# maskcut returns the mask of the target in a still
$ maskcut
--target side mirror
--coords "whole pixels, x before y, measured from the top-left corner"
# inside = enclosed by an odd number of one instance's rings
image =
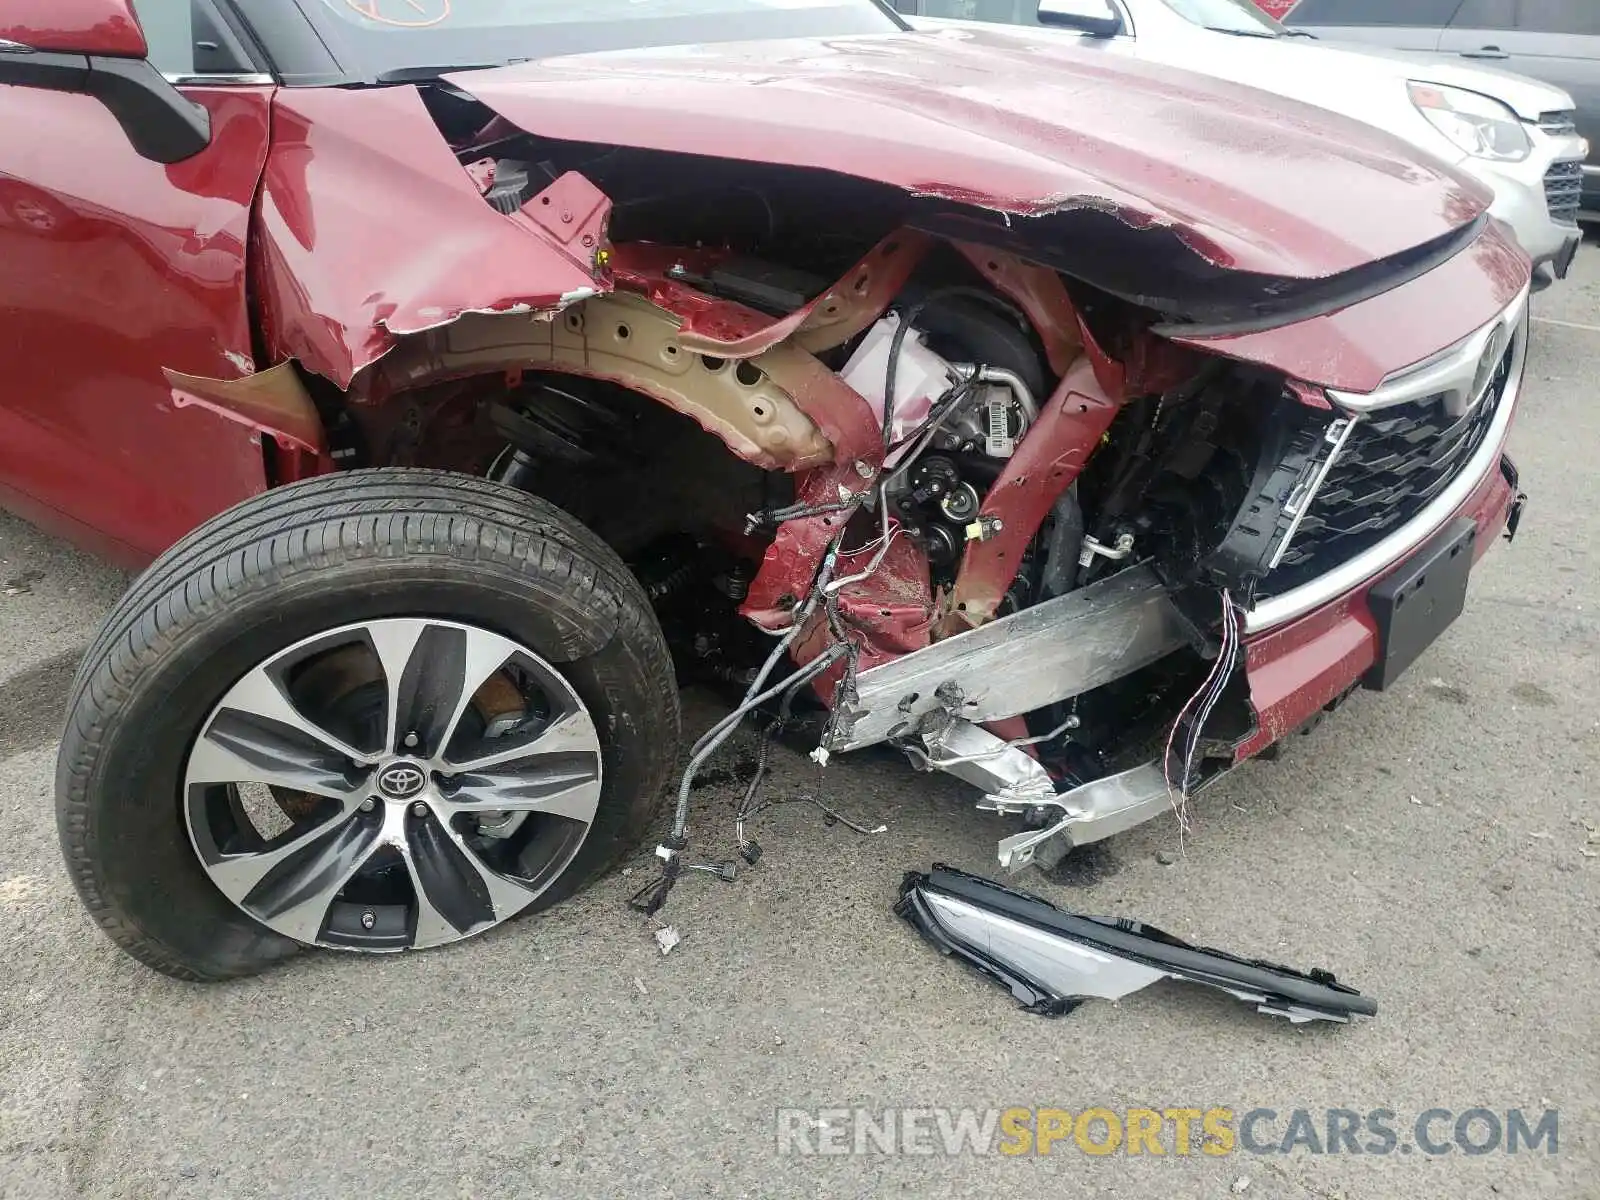
[[[1038,0],[1037,19],[1041,25],[1071,28],[1091,36],[1107,38],[1117,36],[1125,31],[1122,19],[1110,0]]]
[[[93,95],[116,117],[137,153],[156,162],[171,163],[188,159],[210,143],[210,113],[181,95],[148,60],[148,45],[128,0],[5,0],[7,12],[0,19],[0,84]]]

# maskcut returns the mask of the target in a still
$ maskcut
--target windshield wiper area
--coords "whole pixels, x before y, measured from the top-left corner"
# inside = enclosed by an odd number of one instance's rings
[[[400,84],[433,82],[448,74],[491,69],[528,61],[525,57],[497,62],[486,62],[450,65],[401,67],[379,72],[372,79],[378,84]]]
[[[1281,35],[1285,37],[1294,37],[1318,40],[1318,36],[1307,31],[1296,29],[1285,29]]]
[[[1268,32],[1226,27],[1204,26],[1209,31],[1237,37],[1253,38],[1275,40],[1278,35]]]

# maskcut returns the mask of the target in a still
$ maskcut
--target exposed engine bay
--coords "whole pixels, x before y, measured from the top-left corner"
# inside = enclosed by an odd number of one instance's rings
[[[700,184],[683,195],[629,196],[639,165],[615,150],[582,166],[615,202],[608,235],[618,293],[571,307],[551,324],[550,372],[524,368],[488,414],[506,444],[487,469],[493,477],[548,497],[603,534],[636,569],[667,632],[681,679],[720,685],[739,697],[734,714],[810,709],[817,756],[889,741],[921,770],[948,770],[982,789],[983,806],[1020,817],[1024,830],[999,848],[1004,866],[1048,865],[1070,848],[1154,815],[1231,765],[1254,720],[1235,679],[1238,617],[1266,582],[1297,524],[1292,491],[1308,496],[1341,428],[1332,411],[1309,405],[1271,372],[1179,350],[1144,333],[1130,307],[1011,255],[901,227],[869,247],[790,240],[789,229],[815,227],[788,193]],[[494,208],[516,212],[561,179],[560,164],[510,157],[507,146],[472,166]],[[716,224],[690,247],[644,241],[667,221],[680,239],[698,215],[716,211]],[[703,738],[682,788],[735,726],[735,718]],[[650,381],[696,428],[637,394]],[[823,418],[823,402],[857,407],[853,427]],[[690,370],[651,380],[657,363],[692,356]],[[624,291],[691,317],[662,319]],[[739,463],[706,433],[745,448]],[[680,827],[664,848],[669,862],[686,838]],[[470,319],[451,339],[470,347]]]
[[[658,906],[680,867],[693,776],[748,714],[792,732],[804,709],[815,758],[888,742],[920,769],[948,771],[982,790],[981,807],[1020,819],[997,853],[1004,867],[1050,866],[1069,850],[1185,804],[1193,792],[1290,729],[1264,731],[1243,682],[1244,631],[1258,603],[1286,595],[1377,541],[1432,500],[1487,436],[1495,404],[1462,421],[1444,405],[1364,423],[1285,371],[1188,347],[1171,335],[1176,314],[1129,287],[1095,285],[1060,267],[1060,247],[1027,240],[1008,217],[830,172],[535,138],[448,86],[423,97],[484,207],[556,239],[595,279],[549,312],[475,311],[403,337],[350,380],[349,406],[328,421],[335,460],[445,466],[481,474],[552,500],[617,549],[643,584],[671,645],[680,680],[729,688],[735,708],[693,748],[672,833],[660,848],[667,878],[640,907]],[[1496,395],[1521,360],[1511,341],[1496,342],[1472,396]],[[1264,302],[1250,302],[1240,329],[1260,326]],[[1148,273],[1130,257],[1127,280]]]

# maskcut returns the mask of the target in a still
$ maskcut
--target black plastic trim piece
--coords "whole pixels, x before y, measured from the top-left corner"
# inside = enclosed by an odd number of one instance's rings
[[[171,164],[193,156],[210,144],[210,117],[208,111],[184,97],[148,60],[24,51],[0,51],[0,84],[95,96],[118,120],[134,149],[144,158]]]
[[[1476,523],[1470,516],[1453,520],[1370,589],[1367,603],[1378,629],[1379,657],[1363,678],[1363,687],[1379,691],[1388,689],[1464,610],[1469,576],[1475,559]]]
[[[1500,463],[1500,469],[1513,493],[1513,499],[1508,513],[1503,535],[1508,544],[1514,541],[1528,500],[1528,495],[1519,489],[1519,473],[1513,461],[1509,456],[1503,454]]]
[[[29,51],[0,51],[0,84],[74,93],[85,92],[91,61],[84,55]]]
[[[92,56],[85,91],[98,99],[117,118],[135,151],[148,160],[169,164],[186,160],[209,146],[211,138],[210,112],[182,95],[149,61]]]
[[[1149,331],[1167,338],[1207,338],[1265,331],[1331,313],[1396,288],[1432,270],[1468,247],[1488,225],[1486,214],[1418,247],[1331,276],[1304,278],[1236,270],[1211,263],[1186,243],[1172,226],[1136,228],[1087,197],[1067,199],[1059,208],[1035,217],[984,217],[951,209],[947,201],[925,198],[907,217],[906,224],[922,231],[1007,251],[1164,317]]]
[[[1234,318],[1201,323],[1171,322],[1151,327],[1151,332],[1166,338],[1199,339],[1257,333],[1309,320],[1366,301],[1417,279],[1449,261],[1478,238],[1489,223],[1487,211],[1472,222],[1436,240],[1390,258],[1363,265],[1342,274],[1296,284],[1282,292],[1287,301],[1282,307],[1261,305],[1257,313]]]
[[[1262,447],[1244,500],[1221,542],[1202,564],[1214,582],[1249,595],[1269,575],[1278,555],[1295,533],[1301,521],[1286,508],[1290,500],[1298,500],[1302,517],[1315,498],[1317,484],[1341,444],[1332,421],[1299,404],[1279,403],[1263,433]]]
[[[218,0],[237,27],[245,31],[264,56],[273,74],[287,86],[321,86],[347,84],[354,81],[296,0]]]
[[[1047,11],[1042,3],[1037,10],[1037,21],[1042,26],[1074,30],[1092,38],[1106,39],[1118,36],[1126,31],[1120,14],[1108,3],[1112,15],[1105,17],[1096,17]]]

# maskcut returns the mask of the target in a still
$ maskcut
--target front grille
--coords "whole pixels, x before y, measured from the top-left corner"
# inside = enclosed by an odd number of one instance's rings
[[[1380,409],[1360,417],[1310,505],[1296,535],[1270,579],[1274,593],[1296,586],[1369,548],[1422,511],[1465,468],[1486,437],[1510,379],[1517,346],[1508,347],[1477,404],[1458,417],[1448,413],[1442,394]]]
[[[1573,160],[1554,163],[1545,174],[1544,182],[1547,205],[1552,219],[1560,223],[1577,225],[1583,187],[1583,163]]]
[[[1539,124],[1543,131],[1554,136],[1564,136],[1573,135],[1577,133],[1576,113],[1571,110],[1546,112],[1540,115]]]

